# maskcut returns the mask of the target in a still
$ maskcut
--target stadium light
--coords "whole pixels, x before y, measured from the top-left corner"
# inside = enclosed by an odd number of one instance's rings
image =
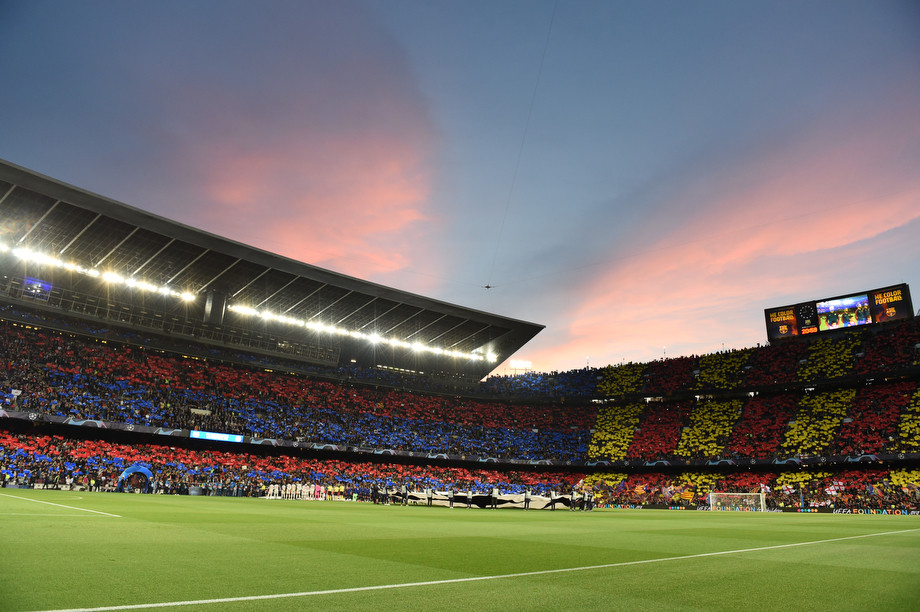
[[[346,336],[367,341],[373,344],[382,344],[405,349],[458,359],[495,363],[499,357],[490,351],[483,356],[481,348],[469,353],[435,346],[428,346],[419,342],[411,343],[395,338],[385,338],[375,332],[368,334],[354,330],[349,330],[319,322],[307,321],[266,311],[261,311],[243,304],[230,304],[227,309],[246,316],[258,316],[267,321],[274,321],[293,326],[304,327],[318,332]],[[94,278],[100,278],[108,283],[146,292],[155,293],[189,302],[193,301],[197,298],[191,291],[178,291],[168,286],[160,286],[141,278],[123,276],[117,272],[85,267],[70,261],[65,261],[53,256],[31,250],[25,247],[12,247],[0,241],[0,253],[10,252],[22,261],[66,270]]]
[[[400,339],[384,337],[375,332],[371,333],[366,333],[356,330],[350,330],[319,322],[302,320],[287,316],[277,314],[267,310],[259,310],[243,304],[229,304],[227,310],[246,316],[257,316],[266,321],[271,321],[306,328],[316,332],[344,336],[366,341],[372,344],[379,344],[442,356],[447,356],[458,359],[467,359],[473,361],[487,361],[493,364],[498,358],[492,351],[483,356],[480,349],[470,353],[425,345],[419,342],[410,343]]]
[[[159,286],[143,279],[132,277],[125,277],[111,270],[101,270],[82,266],[74,262],[65,261],[53,256],[31,250],[25,247],[19,247],[11,248],[4,243],[0,243],[0,252],[10,252],[19,259],[27,263],[32,263],[66,270],[95,278],[102,278],[105,282],[143,291],[158,293],[165,296],[177,298],[185,302],[194,301],[195,295],[189,291],[181,292],[167,286]]]

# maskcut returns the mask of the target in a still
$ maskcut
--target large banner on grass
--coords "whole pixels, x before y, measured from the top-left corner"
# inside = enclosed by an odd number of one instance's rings
[[[479,508],[489,508],[493,507],[491,494],[474,492],[470,496],[467,491],[454,492],[453,507],[458,508],[472,507]],[[571,505],[571,496],[558,496],[553,499],[543,496],[531,495],[529,509],[568,509]],[[496,497],[494,507],[499,508],[512,508],[525,509],[525,500],[523,494],[504,494]],[[434,491],[431,496],[431,505],[436,506],[449,507],[451,502],[449,491]],[[427,495],[420,491],[409,491],[408,496],[408,503],[413,504],[426,505],[428,501]]]

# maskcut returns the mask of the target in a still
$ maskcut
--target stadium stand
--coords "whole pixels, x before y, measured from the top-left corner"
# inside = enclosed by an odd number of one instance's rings
[[[13,242],[36,249],[22,257],[9,248],[0,252],[6,273],[0,280],[0,466],[3,486],[44,486],[110,490],[119,473],[136,463],[151,469],[159,492],[262,496],[271,488],[297,484],[323,488],[322,497],[369,499],[373,490],[398,486],[504,492],[595,491],[601,506],[705,507],[708,492],[765,493],[772,510],[917,510],[920,505],[920,328],[915,318],[780,339],[766,346],[560,372],[494,376],[486,352],[503,360],[540,331],[540,326],[379,287],[219,239],[0,163],[4,192],[0,214]],[[142,270],[165,282],[177,279],[197,292],[198,300],[177,305],[166,285],[145,296],[133,291],[138,285],[109,286],[77,265],[34,254],[62,244],[73,258],[101,256],[120,270]],[[231,298],[303,317],[268,315],[249,320],[237,309],[223,317]],[[364,331],[380,325],[402,338],[386,350],[368,350]],[[307,330],[307,322],[327,312],[346,325],[329,336]],[[462,360],[436,343],[463,348]]]
[[[731,436],[726,446],[726,455],[735,458],[752,458],[759,459],[778,456],[780,445],[789,423],[793,419],[796,408],[796,397],[789,393],[775,396],[750,398],[742,407],[742,415],[736,423]]]
[[[201,451],[156,445],[129,445],[97,440],[93,441],[64,438],[60,436],[32,436],[0,431],[0,457],[3,486],[22,484],[44,488],[66,488],[87,490],[114,491],[120,472],[134,463],[143,463],[156,474],[157,488],[163,493],[186,493],[196,487],[207,493],[232,496],[261,496],[269,484],[304,483],[326,487],[367,488],[380,486],[392,488],[408,483],[416,490],[429,486],[439,490],[468,488],[481,493],[497,485],[504,493],[521,493],[526,487],[538,492],[570,487],[579,477],[574,474],[544,472],[537,475],[529,472],[425,466],[296,458],[288,456],[269,457],[249,454],[214,451]]]
[[[63,486],[110,489],[116,474],[135,461],[149,466],[158,475],[161,492],[183,492],[195,487],[210,494],[259,495],[271,484],[296,482],[347,489],[363,500],[371,488],[407,482],[413,487],[488,489],[497,482],[503,492],[567,490],[579,479],[597,491],[600,506],[641,505],[689,507],[705,503],[707,492],[766,490],[774,508],[867,508],[881,505],[914,508],[918,505],[917,469],[857,469],[841,464],[819,471],[739,471],[684,469],[678,473],[586,471],[592,461],[645,462],[732,458],[740,463],[748,460],[837,455],[853,458],[868,454],[917,452],[920,397],[914,379],[828,391],[801,390],[745,399],[659,401],[598,404],[511,404],[347,384],[183,356],[137,346],[5,322],[1,338],[5,406],[31,412],[122,423],[300,437],[335,443],[358,441],[368,449],[409,448],[426,452],[496,455],[509,460],[535,459],[548,465],[525,472],[510,469],[474,470],[467,467],[366,462],[345,453],[340,460],[131,444],[4,431],[0,456],[4,485]],[[551,472],[549,465],[581,462],[583,471]],[[682,359],[674,368],[686,372],[687,360]],[[736,382],[728,382],[724,391],[734,391]]]
[[[550,405],[538,407],[481,402],[456,398],[342,385],[272,372],[252,370],[153,352],[141,348],[89,340],[14,326],[3,337],[4,355],[18,354],[18,359],[9,360],[6,400],[23,411],[37,411],[66,418],[98,420],[156,427],[219,431],[225,433],[366,448],[529,460],[575,461],[583,457],[594,415],[592,409],[565,409]]]

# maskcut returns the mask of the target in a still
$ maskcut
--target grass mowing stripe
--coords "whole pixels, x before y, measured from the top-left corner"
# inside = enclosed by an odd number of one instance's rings
[[[120,515],[77,507],[29,498],[0,493],[0,496],[21,500],[39,503],[75,510],[103,515],[118,518],[124,518]]]
[[[404,583],[289,593],[194,600],[84,608],[49,610],[43,612],[96,612],[158,608],[254,601],[341,594],[473,582],[605,569],[663,562],[693,559],[806,546],[920,531],[920,528],[881,532],[834,538],[751,548],[702,553],[596,565],[504,574],[429,581]]]

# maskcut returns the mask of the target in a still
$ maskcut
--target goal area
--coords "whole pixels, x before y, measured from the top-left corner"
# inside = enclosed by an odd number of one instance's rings
[[[766,512],[765,494],[761,492],[759,493],[739,493],[717,492],[709,492],[709,499],[710,511],[753,511]]]

